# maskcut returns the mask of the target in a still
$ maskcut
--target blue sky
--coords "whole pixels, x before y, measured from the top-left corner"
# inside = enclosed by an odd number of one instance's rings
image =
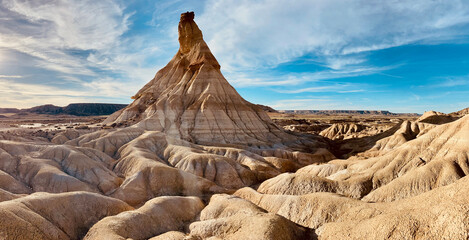
[[[423,112],[429,110],[450,112],[469,107],[469,0],[384,0],[380,1],[358,0],[261,0],[257,1],[237,0],[174,1],[74,0],[61,1],[47,0],[24,1],[16,0],[0,0],[0,107],[27,107],[50,103],[63,106],[69,103],[92,102],[129,103],[132,95],[153,77],[155,73],[169,61],[178,49],[177,28],[180,12],[195,11],[196,21],[203,32],[205,40],[220,63],[225,76],[244,98],[252,102],[269,105],[277,109],[342,109],[389,110],[395,112]]]

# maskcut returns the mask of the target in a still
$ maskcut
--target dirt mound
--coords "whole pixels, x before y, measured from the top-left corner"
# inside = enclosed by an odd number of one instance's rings
[[[453,116],[449,114],[445,114],[440,112],[430,111],[426,112],[422,115],[422,116],[417,119],[417,122],[429,123],[434,124],[442,124],[451,122],[455,120],[459,119],[459,116]]]

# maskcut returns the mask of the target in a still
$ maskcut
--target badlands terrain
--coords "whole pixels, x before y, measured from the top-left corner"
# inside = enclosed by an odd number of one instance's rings
[[[467,239],[469,235],[469,142],[469,118],[467,109],[450,114],[428,112],[421,116],[410,114],[393,114],[385,111],[327,112],[280,112],[245,101],[222,75],[219,64],[204,41],[192,12],[182,13],[178,28],[180,48],[169,63],[156,73],[155,77],[134,95],[131,104],[107,117],[81,117],[66,115],[6,115],[1,119],[0,148],[0,239],[397,239]]]

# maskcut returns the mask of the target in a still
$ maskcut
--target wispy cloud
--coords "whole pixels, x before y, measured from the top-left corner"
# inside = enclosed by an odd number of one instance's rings
[[[303,93],[310,92],[308,93],[325,92],[337,92],[341,93],[342,92],[346,92],[351,91],[349,90],[344,90],[353,87],[351,84],[335,84],[333,85],[319,86],[303,88],[292,90],[274,90],[281,93],[297,94],[295,93]],[[361,91],[363,91],[358,89],[356,90],[351,90],[353,92]]]
[[[360,66],[356,67],[348,67],[341,70],[325,70],[309,73],[288,73],[280,75],[275,73],[261,76],[253,76],[252,74],[248,74],[235,72],[228,72],[226,75],[230,82],[232,84],[238,87],[267,86],[276,86],[295,87],[304,84],[318,82],[324,80],[329,80],[343,78],[348,78],[375,74],[395,68],[397,66],[375,67],[365,67]],[[330,87],[331,88],[337,88],[332,81]]]
[[[107,51],[119,44],[119,38],[128,28],[128,15],[123,13],[123,8],[112,1],[46,1],[42,0],[32,1],[4,0],[2,3],[4,8],[0,9],[4,14],[9,15],[16,21],[2,21],[0,26],[0,47],[22,52],[38,59],[38,67],[69,74],[78,74],[96,76],[95,72],[91,70],[88,62],[83,58],[77,55],[70,54],[70,50],[86,53],[85,51]]]
[[[440,76],[432,77],[430,78],[428,83],[421,85],[416,86],[417,88],[424,89],[433,89],[446,88],[446,90],[456,87],[469,87],[469,75],[463,75],[461,76]]]
[[[337,110],[357,110],[368,109],[350,102],[346,103],[341,102],[336,99],[330,98],[306,98],[302,99],[288,99],[276,101],[270,104],[271,107],[278,110]]]
[[[16,75],[0,75],[0,78],[13,79],[21,78],[24,76]]]
[[[469,76],[464,76],[460,77],[449,77],[440,82],[440,83],[433,85],[435,87],[450,87],[465,86],[469,86]]]

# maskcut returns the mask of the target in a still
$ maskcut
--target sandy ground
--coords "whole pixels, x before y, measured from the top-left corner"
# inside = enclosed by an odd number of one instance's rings
[[[32,132],[40,130],[53,132],[68,129],[66,128],[82,129],[87,127],[91,130],[97,130],[103,127],[100,123],[108,116],[91,116],[87,117],[66,115],[25,114],[27,115],[22,115],[9,113],[0,118],[0,132]],[[389,127],[400,121],[407,120],[415,120],[417,116],[401,115],[388,116],[382,115],[323,115],[271,113],[268,113],[269,117],[273,119],[276,124],[283,127],[285,126],[303,124],[321,126],[317,129],[322,129],[335,123],[353,123]],[[312,133],[317,133],[313,131]]]
[[[104,127],[100,123],[108,116],[92,116],[86,117],[66,115],[56,115],[34,114],[24,114],[20,115],[16,114],[1,114],[5,117],[0,118],[0,133],[7,134],[7,135],[24,137],[31,140],[34,137],[42,137],[44,140],[49,141],[58,133],[68,129],[75,129],[82,133],[87,133],[101,129]]]
[[[395,124],[405,120],[412,121],[416,120],[418,116],[404,114],[390,115],[371,115],[365,114],[349,115],[328,115],[320,114],[322,115],[306,114],[295,114],[275,113],[269,112],[268,115],[276,124],[287,130],[291,130],[301,132],[306,132],[316,134],[336,123],[348,123],[359,124],[374,128],[385,130],[390,128],[395,125]],[[303,126],[310,126],[306,128]],[[299,126],[301,127],[294,127]]]

